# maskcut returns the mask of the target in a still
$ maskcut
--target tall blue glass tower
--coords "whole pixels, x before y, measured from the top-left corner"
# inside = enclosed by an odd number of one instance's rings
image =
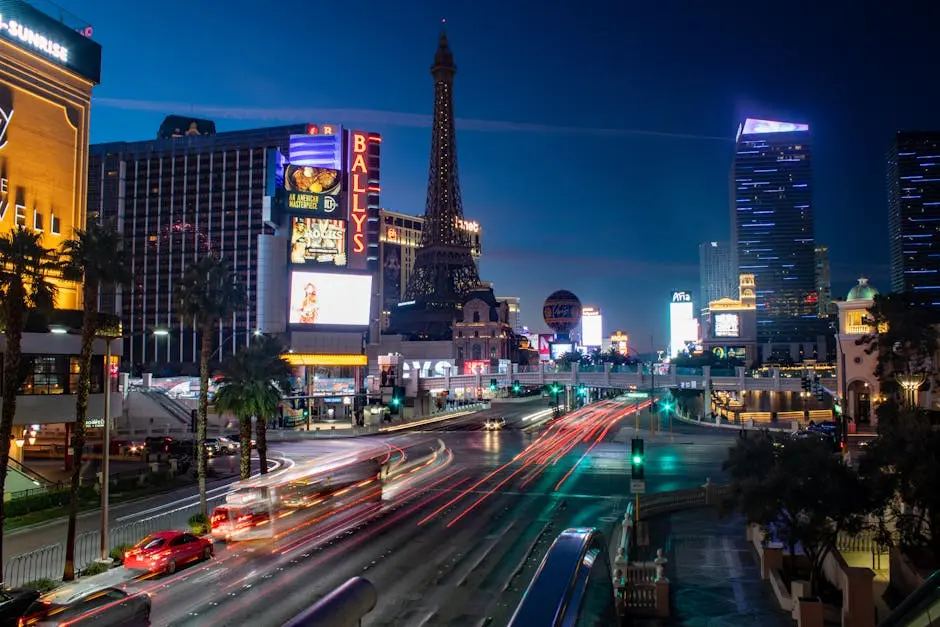
[[[732,176],[732,249],[737,272],[755,274],[759,342],[815,342],[822,329],[817,313],[810,132],[808,124],[749,119],[739,126]]]

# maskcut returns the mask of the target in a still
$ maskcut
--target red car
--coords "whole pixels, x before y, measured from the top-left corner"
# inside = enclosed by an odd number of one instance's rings
[[[213,544],[209,539],[198,537],[188,532],[164,531],[149,535],[140,541],[124,554],[123,566],[129,569],[142,569],[152,572],[174,573],[178,567],[197,561],[210,559],[214,553]]]

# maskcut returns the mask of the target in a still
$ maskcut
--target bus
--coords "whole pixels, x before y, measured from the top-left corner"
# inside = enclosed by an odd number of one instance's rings
[[[284,471],[236,482],[225,498],[225,503],[215,508],[210,519],[212,538],[229,542],[254,539],[273,538],[278,530],[276,522],[293,511],[315,508],[328,509],[336,506],[338,497],[348,494],[353,497],[372,492],[377,498],[381,497],[380,477],[384,475],[382,462],[375,458],[339,457],[330,460],[299,465]]]

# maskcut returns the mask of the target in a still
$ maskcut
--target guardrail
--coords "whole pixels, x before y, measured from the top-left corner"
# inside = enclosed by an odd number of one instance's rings
[[[43,547],[9,558],[4,566],[4,586],[16,587],[38,579],[60,580],[63,574],[65,563],[65,543],[59,543]],[[111,528],[108,535],[108,545],[110,550],[135,543],[150,533],[170,528],[188,528],[188,518],[199,511],[198,501],[190,506],[186,506]],[[75,549],[75,571],[81,571],[100,557],[100,535],[98,530],[77,535]]]

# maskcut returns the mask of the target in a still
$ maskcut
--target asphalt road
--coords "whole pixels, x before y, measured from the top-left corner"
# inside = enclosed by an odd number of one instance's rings
[[[524,429],[532,409],[499,407],[494,410],[507,419],[507,428],[497,433],[476,429],[482,417],[462,420],[445,430],[380,438],[416,458],[442,442],[448,451],[426,467],[383,486],[382,502],[338,503],[332,515],[302,520],[276,540],[220,546],[214,560],[145,583],[153,597],[153,625],[280,625],[352,576],[364,576],[375,584],[379,592],[379,604],[364,621],[364,625],[455,625],[506,624],[549,545],[560,532],[571,526],[597,526],[609,535],[629,500],[629,472],[626,449],[633,432],[632,406],[607,401],[553,423],[539,433]],[[648,456],[647,484],[649,492],[700,485],[708,475],[717,481],[727,448],[736,436],[693,426],[668,434],[646,435]],[[286,456],[299,455],[309,442],[281,443]]]

